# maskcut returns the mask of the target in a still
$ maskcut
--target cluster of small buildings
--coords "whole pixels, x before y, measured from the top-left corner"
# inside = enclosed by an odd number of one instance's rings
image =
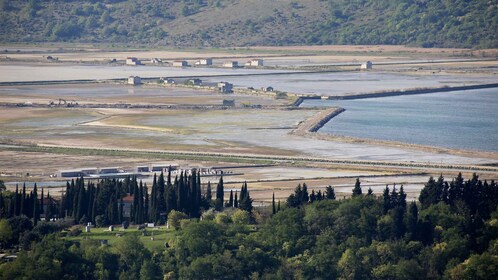
[[[244,63],[244,67],[259,67],[263,66],[263,59],[253,59]],[[213,66],[213,58],[204,58],[196,61],[194,63],[195,66]],[[135,57],[126,57],[126,65],[130,65],[134,66],[139,65],[143,65],[139,59]],[[188,61],[184,60],[173,60],[170,65],[174,67],[185,67],[189,66]],[[238,61],[226,61],[222,63],[222,67],[229,68],[238,68],[239,66]],[[151,64],[159,64],[164,62],[160,59],[156,58],[152,58],[150,61]]]
[[[178,175],[182,172],[190,176],[194,172],[200,172],[201,175],[208,176],[214,176],[224,174],[222,170],[218,169],[198,167],[181,168],[179,164],[175,163],[165,162],[163,163],[154,163],[136,166],[131,170],[126,171],[118,167],[103,167],[99,168],[95,167],[89,168],[84,168],[68,170],[60,170],[56,175],[57,177],[68,178],[86,177],[87,178],[125,178],[129,176],[139,176],[150,175],[154,173],[167,172],[171,171],[173,175]]]

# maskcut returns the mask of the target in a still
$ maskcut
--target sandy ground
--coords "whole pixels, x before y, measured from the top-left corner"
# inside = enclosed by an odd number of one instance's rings
[[[234,100],[237,107],[243,104],[260,105],[281,105],[290,102],[286,100],[277,100],[272,97],[236,94],[221,94],[214,91],[201,90],[190,88],[173,87],[147,84],[148,85],[135,86],[120,84],[112,84],[105,83],[101,84],[76,84],[68,85],[4,86],[0,86],[0,103],[21,103],[28,102],[42,104],[47,104],[52,101],[58,104],[60,98],[69,101],[75,101],[81,104],[121,104],[144,105],[148,104],[159,105],[221,105],[224,99]]]

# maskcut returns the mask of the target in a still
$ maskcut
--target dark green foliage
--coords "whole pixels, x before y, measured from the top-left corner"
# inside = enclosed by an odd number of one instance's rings
[[[289,2],[285,1],[260,1],[245,3],[238,1],[229,4],[224,0],[190,1],[161,1],[155,0],[133,1],[65,1],[56,0],[40,1],[13,1],[1,0],[0,5],[0,41],[6,42],[74,41],[92,43],[96,42],[162,46],[167,45],[197,46],[271,45],[370,44],[387,44],[416,45],[424,47],[461,47],[496,48],[498,43],[496,32],[498,19],[497,7],[493,1],[482,0],[384,1],[375,0],[353,1],[330,0]],[[245,14],[244,18],[227,16],[219,17],[220,13]],[[248,10],[257,10],[259,13],[244,13]],[[214,19],[209,21],[199,20],[204,18]],[[174,27],[176,32],[168,33]]]
[[[272,213],[273,215],[276,214],[277,211],[275,201],[275,195],[273,192],[272,197]]]
[[[253,200],[250,196],[247,186],[247,185],[246,181],[242,186],[241,188],[240,195],[238,203],[238,208],[242,210],[244,210],[250,213],[251,211],[252,213],[253,208],[252,204]]]
[[[362,195],[361,183],[360,182],[359,178],[357,178],[355,184],[355,185],[352,191],[352,196],[354,197]]]
[[[287,206],[290,207],[298,207],[309,202],[309,197],[307,189],[307,185],[305,184],[304,183],[302,187],[300,183],[295,189],[293,194],[290,195],[287,200]]]
[[[228,223],[218,224],[213,221],[193,219],[178,228],[168,247],[152,252],[145,249],[136,235],[127,234],[115,245],[102,247],[90,240],[84,240],[77,244],[68,243],[49,234],[62,229],[51,222],[41,222],[33,229],[31,219],[21,216],[16,216],[7,220],[13,232],[12,236],[32,251],[21,253],[16,261],[0,265],[0,279],[37,279],[41,278],[82,279],[333,279],[496,279],[498,236],[497,183],[480,181],[476,175],[469,180],[462,182],[462,193],[472,194],[470,198],[454,195],[453,184],[448,184],[448,192],[444,191],[446,181],[427,185],[432,187],[439,185],[442,190],[440,199],[420,210],[415,202],[407,203],[403,187],[386,188],[383,196],[359,195],[351,199],[338,200],[326,199],[311,201],[311,197],[299,207],[287,207],[278,211],[264,220],[250,226],[243,223]],[[131,188],[135,179],[131,178],[120,187],[140,197],[140,189]],[[188,176],[180,177],[189,193],[195,189]],[[249,195],[245,182],[241,190],[241,205]],[[171,186],[181,186],[180,179]],[[96,219],[107,218],[107,215],[98,215]],[[293,193],[293,197],[306,197],[300,194]],[[253,209],[253,215],[257,216],[259,209]],[[112,189],[113,184],[110,180],[107,186]],[[175,210],[170,218],[179,213]]]
[[[335,192],[333,187],[329,185],[329,186],[326,187],[325,195],[326,199],[328,199],[335,200],[336,198]]]
[[[223,181],[223,177],[220,177],[220,179],[217,185],[216,194],[215,205],[215,209],[216,211],[220,211],[223,209],[224,199],[224,190]]]

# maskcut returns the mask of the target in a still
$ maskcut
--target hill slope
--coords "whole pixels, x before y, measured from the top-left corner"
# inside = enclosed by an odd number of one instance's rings
[[[469,47],[498,48],[498,4],[493,0],[354,0],[306,0],[302,1],[288,0],[156,0],[126,1],[114,0],[98,1],[48,0],[44,1],[30,0],[11,1],[0,0],[0,43],[61,41],[155,45],[153,46],[223,46],[329,44],[400,44],[430,47]]]

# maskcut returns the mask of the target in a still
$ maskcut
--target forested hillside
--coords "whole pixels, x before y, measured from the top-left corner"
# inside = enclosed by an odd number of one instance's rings
[[[496,1],[482,0],[321,0],[306,0],[302,1],[288,0],[273,1],[261,0],[127,0],[84,1],[64,0],[22,0],[16,1],[0,0],[0,43],[62,41],[134,45],[207,47],[220,46],[332,44],[400,44],[430,47],[454,47],[493,48],[498,47],[498,6]]]

